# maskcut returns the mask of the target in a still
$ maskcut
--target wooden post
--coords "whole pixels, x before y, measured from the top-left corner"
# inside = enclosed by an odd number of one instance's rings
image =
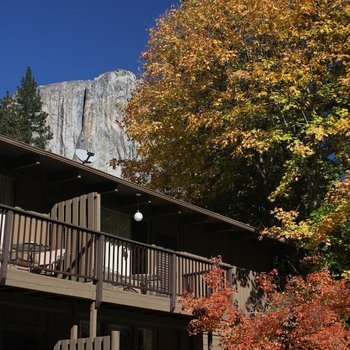
[[[97,268],[96,275],[97,280],[96,287],[96,308],[97,308],[101,305],[102,301],[103,278],[104,260],[105,240],[103,235],[100,235],[98,239],[97,246],[97,259],[96,270]]]
[[[170,285],[171,290],[170,303],[170,311],[173,312],[174,312],[176,304],[176,284],[177,278],[176,273],[177,275],[176,260],[176,255],[174,252],[172,255],[171,273],[170,278],[171,278]]]
[[[226,278],[230,286],[231,287],[232,287],[233,281],[233,268],[231,265],[231,269],[230,267],[226,272]]]
[[[6,279],[7,275],[8,263],[9,259],[10,239],[12,230],[13,222],[13,215],[14,215],[12,211],[8,211],[6,214],[6,218],[5,222],[4,233],[2,251],[2,258],[0,272],[0,284],[5,284]]]
[[[212,332],[208,332],[207,336],[208,342],[208,350],[212,350],[213,348],[213,336]]]
[[[226,278],[230,288],[234,287],[233,286],[233,267],[231,266],[226,272]],[[231,302],[234,303],[234,295],[232,294],[230,298]]]
[[[111,334],[111,350],[120,350],[120,332],[118,331],[112,331]]]
[[[93,301],[90,306],[90,315],[89,334],[89,338],[96,338],[97,328],[97,312],[96,305],[95,301]]]
[[[78,337],[78,325],[74,325],[71,327],[70,338],[71,339],[77,339]]]

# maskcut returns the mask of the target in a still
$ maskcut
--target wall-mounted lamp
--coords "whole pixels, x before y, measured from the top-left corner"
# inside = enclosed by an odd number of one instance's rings
[[[136,193],[137,199],[137,211],[134,215],[134,220],[138,222],[142,221],[143,217],[143,215],[139,210],[139,198],[141,195],[140,193]]]

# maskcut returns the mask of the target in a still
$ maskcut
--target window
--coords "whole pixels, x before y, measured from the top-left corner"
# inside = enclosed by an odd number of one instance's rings
[[[143,328],[139,328],[137,331],[138,341],[138,350],[152,350],[154,349],[153,344],[153,331],[150,329]]]
[[[0,175],[0,203],[3,204],[13,206],[14,204],[14,180]]]
[[[130,218],[128,215],[124,214],[112,209],[101,207],[101,231],[125,238],[131,238],[131,229]]]
[[[5,349],[13,349],[13,350],[17,349],[36,350],[40,345],[40,341],[38,335],[34,333],[27,332],[19,329],[13,330],[6,329],[2,331],[2,348]]]

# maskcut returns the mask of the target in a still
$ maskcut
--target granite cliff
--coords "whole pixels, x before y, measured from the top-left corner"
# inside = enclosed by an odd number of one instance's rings
[[[102,74],[94,79],[85,81],[72,81],[40,86],[39,90],[43,104],[43,110],[48,113],[47,121],[53,133],[53,138],[47,146],[47,150],[75,160],[75,149],[80,148],[95,152],[96,160],[93,166],[120,177],[120,168],[114,170],[107,164],[111,158],[128,159],[135,157],[136,148],[134,143],[130,141],[118,124],[123,116],[123,111],[136,85],[137,80],[133,73],[123,70],[119,70]]]

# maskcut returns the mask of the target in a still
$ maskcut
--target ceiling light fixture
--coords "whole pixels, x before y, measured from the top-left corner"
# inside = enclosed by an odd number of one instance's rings
[[[143,217],[143,214],[140,212],[139,207],[139,198],[141,195],[140,193],[136,193],[137,199],[137,210],[135,214],[134,215],[134,220],[138,222],[142,221]]]

